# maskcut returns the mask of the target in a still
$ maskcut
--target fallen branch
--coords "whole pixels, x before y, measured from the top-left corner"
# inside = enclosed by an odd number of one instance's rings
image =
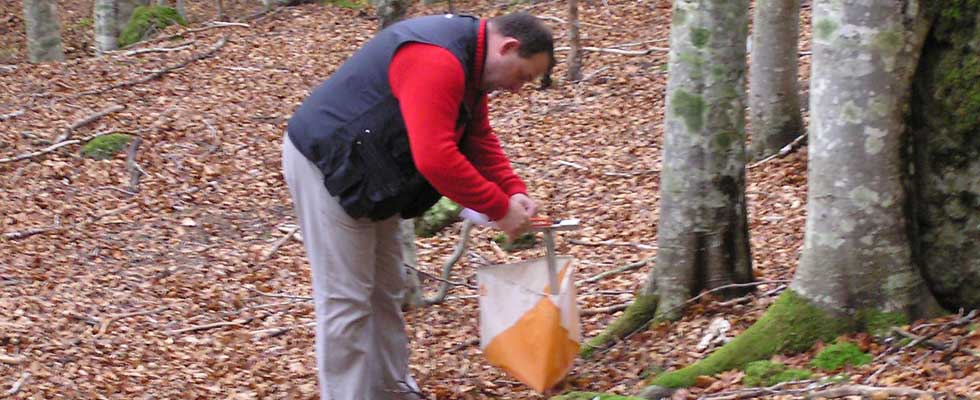
[[[656,248],[653,246],[636,243],[628,242],[616,242],[612,240],[609,240],[601,242],[590,242],[574,239],[570,239],[569,242],[573,244],[591,246],[625,246],[632,247],[643,250],[652,250]]]
[[[249,290],[259,294],[263,296],[269,297],[280,298],[285,298],[301,300],[308,300],[312,302],[313,298],[309,296],[288,295],[282,294],[266,293],[254,288],[249,288]]]
[[[652,257],[647,259],[643,260],[626,265],[613,270],[603,272],[586,279],[576,282],[576,285],[580,285],[582,283],[592,283],[600,280],[608,276],[636,269],[642,267],[648,263],[653,261]]]
[[[908,344],[902,347],[905,348],[911,347],[923,344],[938,350],[950,350],[949,346],[943,343],[927,339],[935,335],[936,333],[925,336],[918,336],[898,328],[893,328],[892,331],[896,334],[913,340]],[[955,350],[975,357],[980,357],[980,353],[970,349],[958,348]]]
[[[275,242],[270,250],[263,256],[261,261],[268,261],[284,243],[290,239],[300,228],[296,226],[291,229],[282,237]]]
[[[23,372],[20,378],[16,381],[14,383],[11,388],[6,393],[5,391],[5,396],[12,396],[19,392],[24,383],[28,380],[31,375],[29,372]]]
[[[464,282],[456,282],[436,276],[424,271],[420,270],[413,266],[403,263],[403,267],[404,266],[413,270],[418,273],[423,275],[431,279],[439,281],[443,283],[451,286],[455,286],[466,287],[474,290],[478,290],[478,287]]]
[[[181,44],[174,47],[168,47],[148,48],[132,50],[127,51],[121,54],[123,56],[130,56],[148,53],[161,52],[171,52],[183,50],[189,48],[191,43],[193,43],[193,41],[189,42],[184,42],[187,44]]]
[[[480,343],[480,338],[471,338],[456,345],[447,350],[448,353],[454,353],[460,350]]]
[[[553,21],[562,24],[568,24],[568,22],[561,18],[547,15],[537,15],[536,17],[540,19]],[[578,23],[579,25],[599,27],[605,29],[614,29],[610,27],[603,25],[586,22],[579,20]]]
[[[284,334],[290,330],[298,328],[313,327],[316,325],[316,322],[308,322],[308,323],[293,325],[289,326],[265,329],[257,330],[249,332],[254,335],[259,335],[260,337],[254,339],[256,340],[274,337]]]
[[[800,142],[802,142],[807,136],[807,134],[803,134],[795,139],[790,143],[785,146],[777,153],[767,157],[755,163],[748,165],[747,168],[748,169],[754,168],[775,158],[780,158],[785,156],[789,154],[795,150]]]
[[[882,395],[889,397],[895,396],[899,397],[906,396],[917,398],[924,396],[935,397],[941,395],[939,393],[904,387],[877,387],[862,385],[846,385],[838,387],[810,393],[806,397],[810,399],[823,398],[835,398],[851,396],[858,396],[874,398],[878,398]]]
[[[167,332],[168,335],[172,336],[189,332],[193,332],[231,326],[241,326],[251,322],[254,318],[247,318],[231,321],[226,321],[190,327]]]
[[[81,127],[93,122],[102,117],[111,113],[123,110],[125,107],[121,105],[112,105],[102,110],[94,113],[74,123],[70,126],[52,142],[56,143],[56,144],[67,140],[74,131]]]
[[[102,320],[96,336],[100,336],[106,333],[110,325],[114,322],[121,319],[137,316],[149,315],[154,314],[168,310],[168,305],[160,308],[152,310],[145,310],[127,313],[112,315]]]
[[[42,149],[34,152],[26,153],[16,156],[5,158],[0,159],[0,164],[5,163],[18,161],[34,157],[52,152],[62,147],[74,144],[81,143],[81,140],[65,140]]]
[[[108,131],[104,132],[101,132],[91,136],[81,139],[66,140],[59,143],[56,143],[43,149],[32,152],[26,153],[16,156],[0,159],[0,164],[5,163],[18,161],[31,158],[52,152],[62,147],[74,144],[82,143],[90,141],[95,138],[117,132],[115,131]]]
[[[213,21],[208,23],[205,27],[199,28],[188,29],[180,33],[182,34],[199,32],[217,28],[234,27],[243,27],[248,28],[252,27],[248,24],[242,23],[229,22]]]
[[[585,309],[581,310],[580,313],[581,316],[586,316],[600,314],[611,314],[617,312],[622,311],[628,308],[629,303],[620,304],[604,307]]]
[[[52,231],[60,230],[62,227],[59,221],[55,224],[50,226],[37,228],[31,228],[26,230],[4,233],[2,237],[3,240],[14,240],[21,239],[35,235]]]
[[[210,57],[227,43],[227,36],[222,36],[208,51],[194,56],[176,65],[164,68],[144,77],[129,81],[111,85],[104,88],[85,91],[69,97],[69,99],[72,99],[88,95],[103,93],[112,90],[132,86],[150,81],[159,78],[165,74],[185,67],[194,62]]]
[[[23,110],[19,110],[6,114],[0,114],[0,121],[2,121],[22,115],[27,111]]]
[[[4,354],[0,354],[0,363],[16,365],[21,363],[24,361],[24,357],[20,356],[18,357],[16,356],[12,356]]]
[[[669,51],[669,48],[657,47],[651,47],[645,50],[627,50],[611,48],[585,47],[581,47],[580,50],[582,51],[601,52],[621,55],[638,56],[648,55],[657,52],[665,52]],[[554,51],[570,51],[570,47],[565,46],[563,47],[556,47]]]

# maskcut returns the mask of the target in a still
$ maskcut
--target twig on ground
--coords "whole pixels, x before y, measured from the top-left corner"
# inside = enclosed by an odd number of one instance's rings
[[[103,136],[108,134],[115,133],[115,131],[108,131],[104,132],[101,132],[83,139],[75,139],[62,141],[37,151],[26,153],[16,156],[0,159],[0,164],[5,163],[18,161],[35,157],[41,155],[53,152],[59,148],[70,145],[80,143],[87,142],[97,137]]]
[[[282,294],[266,293],[254,288],[248,288],[249,290],[257,293],[263,296],[269,297],[280,298],[285,298],[301,300],[306,300],[311,301],[314,299],[309,296],[288,295]]]
[[[114,104],[99,111],[89,115],[82,119],[73,123],[52,142],[57,144],[68,139],[73,132],[79,128],[93,122],[102,117],[111,113],[123,110],[126,107]]]
[[[716,303],[720,306],[726,307],[741,303],[749,300],[754,296],[751,294],[723,302]],[[761,297],[760,298],[769,296],[780,292],[786,289],[788,287],[785,285],[781,285],[774,289],[762,294],[757,297]]]
[[[261,261],[267,261],[272,258],[272,257],[284,243],[290,239],[300,228],[296,226],[291,229],[282,237],[275,242],[270,250],[263,256]]]
[[[845,385],[807,394],[807,398],[813,399],[818,398],[835,398],[851,396],[857,396],[878,398],[874,396],[883,394],[888,397],[895,396],[909,396],[916,398],[923,396],[939,396],[939,393],[904,387],[878,387],[862,385]]]
[[[747,166],[748,169],[754,168],[775,158],[780,158],[785,156],[794,151],[798,146],[807,136],[807,134],[803,134],[792,141],[792,142],[781,148],[779,152]]]
[[[630,303],[625,303],[604,307],[586,309],[580,310],[580,315],[585,316],[600,314],[610,314],[621,311],[627,309]]]
[[[271,328],[252,331],[250,333],[254,335],[259,335],[255,338],[252,340],[257,340],[274,337],[281,335],[293,329],[299,328],[312,327],[316,326],[316,322],[309,322],[307,323],[299,324],[281,327]]]
[[[474,290],[478,290],[478,286],[462,282],[456,282],[433,275],[427,272],[421,270],[413,266],[403,263],[403,266],[411,269],[418,273],[427,277],[431,279],[435,280],[454,286],[466,287]]]
[[[568,24],[567,21],[558,17],[546,15],[537,15],[536,17],[540,19],[553,21],[562,24]],[[580,20],[578,23],[583,26],[591,26],[606,29],[612,29],[612,27],[607,26],[599,24],[592,23],[586,22]]]
[[[250,322],[255,318],[245,318],[232,321],[225,321],[202,325],[179,329],[167,332],[168,335],[172,336],[184,333],[193,332],[218,328],[232,326],[241,326]]]
[[[21,231],[18,231],[3,233],[2,238],[4,240],[14,240],[26,238],[35,235],[48,232],[62,229],[62,224],[61,226],[60,220],[56,220],[55,224],[48,226],[44,227],[32,228]]]
[[[110,325],[114,322],[121,319],[137,316],[149,315],[154,314],[168,310],[169,306],[165,306],[151,310],[144,310],[133,312],[113,315],[103,318],[96,336],[100,336],[104,334],[108,331]]]
[[[475,345],[480,343],[480,338],[471,338],[456,345],[447,350],[448,353],[454,353],[465,348]]]
[[[611,240],[600,242],[589,242],[581,240],[573,239],[569,239],[569,243],[578,245],[595,246],[625,246],[632,247],[643,250],[652,250],[656,248],[653,246],[643,244],[628,242],[618,242]]]
[[[23,110],[19,110],[6,114],[0,114],[0,121],[2,121],[22,115],[27,111]]]
[[[178,45],[174,47],[169,47],[147,48],[126,51],[121,54],[123,56],[130,56],[142,54],[146,53],[163,52],[171,52],[183,50],[189,48],[194,41],[190,41]]]
[[[928,338],[936,335],[936,333],[925,336],[918,336],[898,328],[891,329],[894,333],[913,340],[902,348],[906,348],[922,344],[923,344],[938,350],[947,350],[951,348],[943,343],[930,340]],[[969,349],[958,348],[957,351],[976,357],[980,357],[980,352]]]
[[[23,356],[12,356],[4,354],[0,354],[0,363],[14,365],[22,363],[25,360]]]
[[[212,56],[227,43],[227,36],[222,36],[208,51],[194,56],[180,63],[156,71],[149,75],[136,79],[111,85],[103,88],[90,90],[79,93],[69,97],[68,99],[73,99],[88,95],[103,93],[112,90],[132,86],[150,81],[158,78],[169,72],[183,68],[192,63]]]
[[[609,69],[608,65],[603,67],[599,68],[594,71],[591,72],[578,81],[580,83],[586,82],[597,76],[601,73]]]
[[[580,50],[582,51],[601,52],[621,55],[638,56],[648,55],[657,52],[665,52],[669,51],[669,48],[655,47],[651,47],[645,50],[627,50],[611,48],[585,47],[581,47]],[[562,47],[556,47],[554,51],[569,51],[571,47],[564,46]]]
[[[654,260],[650,258],[640,261],[625,265],[616,269],[603,272],[575,283],[577,286],[583,283],[592,283],[600,280],[606,277],[628,271],[640,268]]]
[[[3,394],[6,396],[12,396],[18,393],[24,384],[28,380],[32,373],[27,372],[23,372],[18,380],[14,382],[14,383],[10,389]]]

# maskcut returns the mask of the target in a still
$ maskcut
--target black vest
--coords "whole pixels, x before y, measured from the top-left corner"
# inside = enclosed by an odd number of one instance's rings
[[[396,50],[407,42],[419,42],[435,45],[449,50],[461,63],[469,86],[477,43],[479,19],[467,16],[440,15],[409,19],[392,25],[370,40],[310,95],[296,111],[288,123],[288,136],[298,150],[320,168],[325,178],[324,184],[331,195],[338,197],[343,208],[351,217],[381,220],[399,214],[405,219],[420,215],[442,197],[419,173],[413,162],[406,130],[397,99],[392,95],[388,77],[389,64]],[[470,123],[472,108],[461,103],[457,126]]]

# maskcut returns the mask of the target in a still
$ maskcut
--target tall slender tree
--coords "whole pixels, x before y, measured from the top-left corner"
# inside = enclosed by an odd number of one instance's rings
[[[652,318],[674,319],[681,315],[683,304],[699,291],[734,283],[746,283],[753,280],[749,250],[745,195],[745,92],[746,44],[748,24],[748,0],[726,1],[677,0],[673,4],[665,121],[665,141],[661,179],[661,217],[658,229],[658,250],[655,267],[641,293],[623,316],[583,349],[585,355],[612,339],[642,328]],[[725,295],[738,295],[740,290],[730,290]]]
[[[60,26],[58,18],[57,4],[56,0],[25,0],[23,1],[29,61],[35,63],[65,60],[64,52],[61,39]]]
[[[117,12],[118,14],[117,0],[95,0],[94,5],[94,17],[95,39],[96,50],[98,54],[108,51],[114,50],[118,48],[118,41],[119,29]]]
[[[798,41],[800,0],[756,0],[754,10],[749,81],[749,104],[751,127],[751,142],[748,153],[754,158],[763,158],[775,153],[802,134],[803,127],[798,86]]]
[[[578,0],[568,0],[568,14],[569,44],[568,63],[566,79],[570,81],[577,81],[582,79],[582,75],[581,71],[582,63],[580,33],[580,28],[578,4]]]

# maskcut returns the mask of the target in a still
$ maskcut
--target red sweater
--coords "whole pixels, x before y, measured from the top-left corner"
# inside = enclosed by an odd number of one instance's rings
[[[526,192],[526,186],[513,171],[510,164],[489,124],[487,100],[485,95],[474,111],[474,119],[465,141],[459,145],[463,132],[455,129],[460,104],[464,97],[471,99],[478,94],[474,90],[466,93],[465,76],[462,66],[452,53],[441,47],[420,43],[409,43],[399,48],[389,65],[389,79],[393,94],[398,100],[407,131],[414,162],[420,173],[442,194],[463,206],[487,214],[492,221],[502,219],[508,211],[510,195]],[[478,47],[472,77],[478,82],[482,77],[485,23],[482,22],[478,38]]]

